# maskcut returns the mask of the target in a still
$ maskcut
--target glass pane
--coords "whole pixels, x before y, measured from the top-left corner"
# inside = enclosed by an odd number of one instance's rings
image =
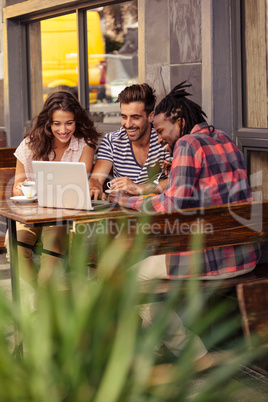
[[[137,0],[132,0],[121,3],[87,10],[88,67],[90,112],[92,117],[96,122],[111,123],[120,123],[120,105],[115,102],[120,91],[126,86],[138,82],[138,11]],[[61,89],[69,90],[78,97],[78,34],[76,13],[71,13],[66,15],[55,17],[29,24],[31,63],[31,117],[36,116],[39,112],[45,99],[52,93]]]
[[[244,30],[245,56],[245,73],[246,95],[246,110],[247,120],[245,123],[247,127],[258,128],[267,128],[267,82],[267,24],[267,8],[268,0],[262,0],[255,1],[249,0],[245,0],[244,3],[245,32]]]
[[[101,21],[98,11],[92,10],[87,12],[87,30],[88,52],[88,66],[89,88],[89,100],[90,104],[97,103],[98,100],[101,101],[105,98],[105,77],[106,71],[105,48],[105,44],[102,32],[101,25]]]
[[[78,76],[77,41],[77,34],[76,13],[70,14],[41,21],[41,38],[42,68],[43,90],[44,100],[51,93],[61,89],[67,89],[72,91],[77,97],[78,93]]]
[[[96,99],[92,98],[90,104],[90,110],[92,118],[97,122],[110,123],[120,123],[120,105],[115,102],[119,93],[127,86],[138,82],[138,11],[137,0],[133,0],[118,4],[101,7],[88,11],[88,14],[95,12],[99,13],[101,33],[104,45],[102,54],[98,54],[99,50],[90,45],[93,38],[93,32],[96,36],[96,27],[92,32],[88,17],[89,80],[90,88],[97,94]],[[97,44],[100,49],[101,41],[98,36]],[[96,38],[94,41],[96,46]]]

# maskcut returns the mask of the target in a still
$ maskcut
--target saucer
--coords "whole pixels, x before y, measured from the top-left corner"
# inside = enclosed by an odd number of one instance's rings
[[[104,191],[106,192],[105,193],[109,194],[113,191],[109,189],[108,189]]]
[[[10,197],[10,199],[19,203],[31,203],[37,200],[37,196],[31,197],[33,198],[28,198],[24,196],[12,196],[14,197]]]

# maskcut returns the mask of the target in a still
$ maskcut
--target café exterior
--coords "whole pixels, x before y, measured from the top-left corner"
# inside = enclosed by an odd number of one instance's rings
[[[0,2],[2,10],[0,68],[0,128],[5,131],[7,146],[18,146],[29,125],[30,120],[39,112],[44,100],[43,80],[44,60],[42,21],[75,14],[76,22],[76,51],[70,51],[65,57],[76,58],[77,85],[76,90],[82,105],[88,108],[102,132],[109,132],[120,126],[119,106],[113,103],[114,95],[125,86],[137,82],[147,82],[155,88],[158,101],[178,83],[185,80],[192,84],[193,100],[201,104],[208,117],[209,123],[226,132],[234,139],[244,153],[248,168],[256,186],[256,197],[266,196],[266,185],[261,178],[266,176],[268,126],[267,117],[267,0],[133,0],[129,1],[107,0],[78,1],[70,0],[48,0],[38,1],[7,0]],[[89,80],[93,73],[92,60],[96,55],[88,55],[89,45],[101,28],[104,44],[103,54],[99,55],[95,70],[107,74],[97,77],[97,83]],[[119,49],[108,49],[107,36],[113,37],[107,30],[113,20],[114,26],[120,26],[112,43],[120,40],[124,45]],[[99,13],[99,26],[91,24],[86,16],[90,13]],[[56,46],[56,35],[50,46]],[[88,35],[92,27],[93,36]],[[59,79],[59,87],[64,84]]]

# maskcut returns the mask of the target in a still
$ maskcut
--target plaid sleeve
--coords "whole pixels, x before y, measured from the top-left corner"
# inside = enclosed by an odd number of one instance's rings
[[[188,208],[190,199],[195,196],[194,195],[196,183],[199,179],[201,168],[201,162],[202,156],[199,152],[199,147],[197,141],[193,142],[189,135],[184,137],[179,141],[177,143],[174,150],[174,155],[168,185],[165,191],[160,195],[152,197],[131,197],[127,203],[127,207],[145,212],[163,212]]]

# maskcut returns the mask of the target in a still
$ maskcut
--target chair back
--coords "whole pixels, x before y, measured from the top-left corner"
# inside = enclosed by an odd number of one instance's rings
[[[0,200],[8,199],[12,196],[13,192],[14,179],[15,173],[15,167],[9,167],[7,168],[0,168]]]
[[[16,149],[16,147],[8,147],[6,148],[0,148],[0,168],[16,167],[16,158],[14,155],[14,153]]]

